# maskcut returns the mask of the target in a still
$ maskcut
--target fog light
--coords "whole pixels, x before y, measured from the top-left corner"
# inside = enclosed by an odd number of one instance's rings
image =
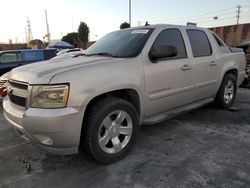
[[[43,144],[48,145],[53,145],[53,143],[52,139],[46,136],[40,135],[34,135],[36,138],[37,139]]]

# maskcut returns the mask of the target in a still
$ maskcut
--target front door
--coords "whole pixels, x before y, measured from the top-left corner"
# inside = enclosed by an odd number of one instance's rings
[[[151,62],[148,58],[144,67],[145,75],[145,81],[147,96],[147,106],[146,113],[147,117],[160,114],[166,111],[189,103],[193,101],[194,77],[194,73],[192,68],[192,64],[188,61],[188,57],[185,45],[181,31],[178,29],[172,28],[161,31],[154,42],[151,49],[156,49],[163,45],[174,46],[177,50],[177,54],[175,57],[160,59],[155,63]]]

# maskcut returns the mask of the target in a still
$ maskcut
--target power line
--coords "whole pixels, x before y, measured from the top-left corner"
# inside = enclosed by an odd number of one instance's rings
[[[194,16],[182,17],[173,19],[159,20],[152,20],[149,22],[154,22],[167,21],[165,20],[170,21],[176,21],[189,19],[195,17],[202,17],[216,13],[221,12],[219,13],[224,12],[230,11],[234,9],[235,9],[235,7],[231,7],[233,8],[222,9],[210,12],[209,12],[202,14],[192,15]],[[145,19],[143,22],[146,21]]]
[[[230,13],[230,14],[216,14],[216,16],[211,16],[213,15],[209,16],[200,18],[192,18],[192,20],[200,20],[207,19],[211,19],[215,17],[221,16],[229,16],[230,15],[230,16],[234,13]],[[224,17],[222,17],[222,18],[223,18]]]
[[[174,20],[170,21],[172,20],[166,20],[163,22],[176,23],[174,24],[178,23],[182,23],[186,21],[193,21],[198,22],[207,21],[211,21],[215,20],[215,16],[217,18],[216,21],[219,17],[220,20],[224,20],[224,18],[228,18],[229,15],[231,19],[232,18],[235,18],[235,16],[233,16],[234,12],[230,13],[228,13],[216,14],[216,16],[210,15],[212,16],[202,17],[189,17],[192,19],[181,19],[177,20],[177,18],[174,22]],[[155,21],[149,21],[152,23],[157,22]]]
[[[200,14],[186,17],[182,17],[173,19],[157,20],[150,20],[150,23],[165,22],[173,22],[178,23],[189,20],[199,21],[200,22],[199,20],[203,21],[203,20],[212,18],[216,17],[220,17],[220,20],[224,20],[224,18],[228,19],[228,17],[224,17],[225,16],[232,16],[236,13],[232,10],[235,10],[235,7],[231,7],[231,8],[222,9],[205,13],[204,14]],[[241,16],[242,12],[240,10],[242,7],[241,5],[239,9],[237,5],[237,24],[239,23],[239,19],[243,16]],[[250,7],[250,5],[244,5],[243,7]],[[234,17],[230,17],[230,19],[235,18],[235,15]],[[140,20],[139,22],[146,22],[141,20]],[[222,15],[223,17],[221,17]],[[239,11],[239,14],[238,12]],[[216,13],[218,14],[215,14]]]
[[[234,19],[236,17],[233,16],[229,16],[231,17],[223,17],[222,20],[224,21],[225,20]],[[203,22],[207,23],[205,22],[210,22],[214,20],[204,20],[202,21],[197,21],[200,23],[205,23]]]

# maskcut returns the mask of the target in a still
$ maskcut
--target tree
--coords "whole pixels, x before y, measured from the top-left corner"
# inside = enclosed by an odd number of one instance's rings
[[[80,24],[78,30],[78,37],[79,41],[84,43],[84,46],[86,50],[87,41],[88,42],[89,40],[89,28],[85,22],[80,22]]]
[[[124,22],[120,25],[120,29],[130,28],[130,24],[126,22]]]
[[[73,32],[71,33],[66,34],[68,35],[63,36],[61,40],[67,42],[71,44],[75,47],[78,47],[78,41],[79,43],[78,34],[77,32]]]

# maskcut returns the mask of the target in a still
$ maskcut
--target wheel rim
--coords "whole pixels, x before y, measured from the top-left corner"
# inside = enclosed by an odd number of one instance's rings
[[[225,84],[224,96],[224,100],[226,104],[229,104],[232,100],[234,96],[234,88],[235,90],[234,85],[234,84],[230,79],[226,85]]]
[[[101,124],[101,125],[98,132],[98,142],[101,149],[107,153],[112,154],[118,153],[119,152],[126,147],[126,146],[129,142],[131,138],[133,129],[133,124],[132,119],[128,113],[124,111],[120,110],[119,110],[112,112],[106,116]]]

